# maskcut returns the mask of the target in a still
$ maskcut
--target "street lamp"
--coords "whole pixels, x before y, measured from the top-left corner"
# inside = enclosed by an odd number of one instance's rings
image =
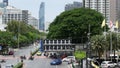
[[[18,50],[19,48],[19,40],[20,28],[20,22],[19,20],[18,27]]]

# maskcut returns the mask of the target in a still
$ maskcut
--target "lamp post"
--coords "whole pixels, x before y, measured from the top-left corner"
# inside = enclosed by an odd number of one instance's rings
[[[18,50],[19,48],[19,40],[20,28],[20,22],[19,20],[18,27]]]
[[[86,58],[86,68],[89,68],[87,57],[88,59],[91,55],[91,51],[90,40],[90,24],[89,25],[88,29],[89,27],[88,31],[89,29],[89,31],[87,35],[88,41],[87,45]],[[91,66],[90,65],[90,67],[91,67]]]

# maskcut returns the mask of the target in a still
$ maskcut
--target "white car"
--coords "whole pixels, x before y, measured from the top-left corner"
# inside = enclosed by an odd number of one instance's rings
[[[62,59],[63,62],[72,62],[70,61],[75,62],[75,56],[67,56],[67,57]]]
[[[104,61],[101,63],[101,67],[104,68],[114,67],[116,67],[114,66],[118,64],[111,62],[113,61]]]
[[[67,62],[70,61],[70,58],[67,57],[62,59],[63,62]]]

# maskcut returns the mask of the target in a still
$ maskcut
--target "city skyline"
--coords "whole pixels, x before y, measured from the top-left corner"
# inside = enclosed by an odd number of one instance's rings
[[[64,11],[65,4],[72,3],[75,1],[80,2],[82,2],[82,0],[66,0],[62,1],[52,0],[46,0],[48,1],[44,0],[33,0],[35,1],[31,0],[13,0],[15,1],[12,0],[7,1],[9,2],[9,5],[13,6],[19,9],[28,10],[31,12],[32,16],[33,16],[38,19],[39,17],[39,7],[41,2],[45,2],[46,6],[45,7],[45,22],[52,22],[55,18],[56,16],[60,14],[60,13]],[[1,2],[3,1],[1,0],[0,0]]]

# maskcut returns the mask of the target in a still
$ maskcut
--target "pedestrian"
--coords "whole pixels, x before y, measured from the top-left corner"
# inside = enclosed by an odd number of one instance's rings
[[[21,59],[21,62],[23,62],[23,59]]]

